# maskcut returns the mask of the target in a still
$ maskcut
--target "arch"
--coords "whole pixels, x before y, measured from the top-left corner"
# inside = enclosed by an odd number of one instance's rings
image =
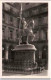
[[[36,59],[37,62],[39,58],[39,49],[37,45],[36,48],[37,49],[35,53]]]
[[[42,59],[47,59],[48,57],[48,46],[46,45],[45,44],[42,48]]]
[[[11,61],[14,57],[14,54],[12,53],[12,49],[14,49],[13,45],[10,45],[8,49],[8,54],[9,52],[8,57]]]
[[[48,69],[48,46],[46,45],[45,44],[42,48],[42,59],[44,63],[45,68]]]

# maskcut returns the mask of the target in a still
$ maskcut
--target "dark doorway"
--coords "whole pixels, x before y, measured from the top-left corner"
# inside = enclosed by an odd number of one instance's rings
[[[11,51],[15,48],[11,45],[9,47],[9,55],[8,56],[9,60],[13,60],[14,58],[14,53]]]
[[[48,48],[45,44],[45,46],[43,46],[42,51],[42,59],[47,59],[48,57]]]
[[[42,52],[42,59],[44,63],[45,68],[48,69],[48,48],[46,44],[44,47],[43,45]]]

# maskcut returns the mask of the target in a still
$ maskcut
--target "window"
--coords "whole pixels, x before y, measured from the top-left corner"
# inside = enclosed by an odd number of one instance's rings
[[[16,39],[19,38],[19,34],[17,29],[16,32]]]
[[[43,18],[43,23],[47,24],[48,22],[48,17],[46,16],[44,17]]]
[[[38,31],[34,33],[35,37],[34,35],[34,41],[38,41],[39,39],[39,31]]]
[[[14,8],[10,7],[10,12],[13,13],[13,9]]]
[[[13,18],[14,17],[10,16],[10,22],[13,22]]]
[[[5,21],[5,15],[3,11],[2,16],[3,20],[2,18],[3,24]]]
[[[39,17],[39,25],[47,24],[48,22],[48,17],[46,16],[42,17]]]
[[[38,14],[38,9],[32,9],[32,15],[34,15]]]
[[[30,16],[29,15],[29,11],[26,11],[22,14],[26,17]]]
[[[42,25],[43,23],[42,24],[43,20],[43,17],[40,16],[38,20],[40,22],[37,24]]]
[[[17,26],[17,18],[13,17],[13,24],[16,28]]]
[[[3,29],[2,37],[4,40],[5,36],[5,29]]]
[[[13,31],[10,31],[10,39],[13,39]]]
[[[41,30],[41,40],[46,40],[46,35],[44,30]]]
[[[38,21],[38,18],[35,18],[34,21],[34,23],[35,21],[34,26],[37,27],[39,23]]]
[[[5,14],[3,12],[3,18],[5,18]]]
[[[48,11],[48,6],[42,6],[42,12],[44,12]]]

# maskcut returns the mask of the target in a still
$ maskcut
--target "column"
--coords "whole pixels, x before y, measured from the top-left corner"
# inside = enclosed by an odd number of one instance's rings
[[[7,45],[5,55],[5,59],[8,60],[8,47]]]
[[[34,52],[34,64],[35,62],[35,50]]]

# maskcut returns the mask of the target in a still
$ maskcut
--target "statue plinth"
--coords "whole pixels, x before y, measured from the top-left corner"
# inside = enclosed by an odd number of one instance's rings
[[[35,59],[35,55],[34,57],[36,49],[34,45],[30,44],[22,44],[18,45],[13,49],[12,54],[14,54],[13,60],[10,61],[9,59],[8,62],[7,61],[4,67],[4,70],[7,71],[26,71],[24,72],[28,71],[32,71],[36,66],[35,62],[36,64]]]
[[[36,49],[34,45],[30,44],[19,44],[21,45],[17,45],[15,48],[14,50],[13,48],[14,58],[14,62],[16,63],[18,70],[32,70],[30,69],[34,68],[34,56]]]

